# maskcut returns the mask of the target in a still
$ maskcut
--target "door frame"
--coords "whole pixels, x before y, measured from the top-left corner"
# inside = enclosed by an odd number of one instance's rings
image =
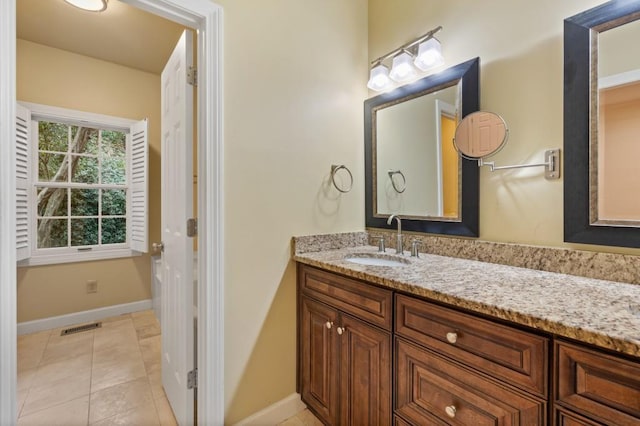
[[[126,3],[197,30],[198,74],[198,118],[197,123],[198,145],[198,221],[201,232],[199,236],[197,357],[199,374],[197,398],[198,402],[198,424],[224,424],[224,256],[223,213],[224,209],[223,178],[223,89],[222,80],[223,62],[223,12],[221,7],[208,0],[122,0]],[[4,60],[0,62],[0,237],[0,338],[0,424],[15,424],[17,419],[16,389],[17,385],[17,294],[15,230],[15,146],[11,142],[14,136],[16,92],[16,0],[1,0],[0,5],[0,55]]]

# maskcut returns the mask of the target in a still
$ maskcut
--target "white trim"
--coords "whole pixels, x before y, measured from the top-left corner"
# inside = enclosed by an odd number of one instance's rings
[[[84,252],[80,251],[72,253],[70,251],[63,254],[45,254],[33,255],[28,259],[17,263],[17,267],[25,267],[79,262],[103,260],[130,257],[140,256],[142,253],[127,248],[125,249],[106,249]]]
[[[600,78],[598,81],[598,89],[605,89],[623,85],[640,81],[640,69],[624,72],[617,74]]]
[[[436,216],[444,216],[443,185],[443,157],[442,148],[443,144],[442,139],[442,126],[441,121],[443,115],[455,118],[456,114],[456,110],[454,106],[440,99],[436,99],[435,107],[436,110],[435,114],[436,130],[437,172],[437,193],[438,211]]]
[[[140,301],[116,305],[57,316],[36,320],[19,323],[17,325],[17,334],[22,335],[62,327],[78,324],[96,321],[106,318],[146,310],[152,309],[152,300],[148,299]]]
[[[224,257],[223,212],[224,208],[223,175],[222,49],[223,11],[218,5],[208,0],[124,0],[124,2],[183,24],[198,29],[199,78],[198,91],[198,146],[199,206],[200,250],[198,298],[198,367],[199,371],[198,396],[198,424],[224,425]],[[0,243],[0,424],[16,424],[16,311],[15,222],[13,144],[0,143],[0,231]],[[15,91],[16,0],[1,0],[0,5],[0,76],[0,141],[8,141],[12,139],[16,100]]]
[[[32,120],[49,119],[61,122],[67,124],[75,124],[84,125],[88,124],[108,130],[119,130],[130,134],[130,127],[139,121],[124,118],[69,109],[53,106],[19,101],[20,104],[31,110]]]
[[[15,124],[16,84],[15,76],[16,64],[16,0],[1,0],[0,5],[0,85],[0,236],[0,308],[0,425],[17,424],[17,401],[16,397],[17,377],[16,353],[17,349],[16,324],[16,247],[15,232],[16,228],[15,155],[15,144],[9,142],[14,140]]]
[[[235,424],[235,426],[250,426],[275,425],[280,423],[306,409],[306,405],[301,400],[300,394],[295,393],[267,407]]]

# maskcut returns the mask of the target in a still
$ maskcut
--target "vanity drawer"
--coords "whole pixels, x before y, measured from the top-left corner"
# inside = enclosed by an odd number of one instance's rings
[[[397,294],[395,328],[396,333],[409,339],[466,364],[494,377],[543,397],[547,399],[548,367],[548,338],[532,334],[410,297]]]
[[[557,404],[574,410],[592,419],[605,424],[618,425],[640,425],[640,364],[589,349],[563,342],[556,342],[557,394]]]
[[[380,288],[372,285],[306,266],[301,265],[299,270],[300,286],[302,292],[318,300],[322,301],[339,309],[387,330],[391,330],[392,320],[392,291]]]
[[[545,425],[547,420],[546,402],[518,391],[513,391],[470,370],[448,361],[432,352],[396,337],[396,387],[395,412],[415,425],[444,425],[448,424],[467,425]]]

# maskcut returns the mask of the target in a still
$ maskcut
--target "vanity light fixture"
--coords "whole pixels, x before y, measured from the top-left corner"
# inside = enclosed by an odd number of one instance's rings
[[[444,60],[441,48],[441,43],[436,38],[432,37],[419,44],[417,55],[414,62],[416,67],[423,71],[426,71],[444,64]]]
[[[379,62],[373,66],[370,71],[370,78],[367,85],[370,89],[377,91],[381,91],[391,86],[392,82],[389,76],[389,71],[388,67],[383,64]]]
[[[419,71],[425,72],[435,68],[444,64],[444,60],[440,42],[434,37],[436,33],[440,31],[443,27],[439,26],[438,27],[417,38],[382,56],[373,61],[370,71],[370,76],[367,86],[371,89],[377,91],[382,91],[391,87],[393,82],[404,83],[413,80]],[[382,63],[392,57],[391,71],[387,66]]]
[[[108,0],[63,0],[67,3],[78,8],[88,11],[95,12],[101,12],[106,10],[107,6]]]
[[[392,68],[389,74],[390,78],[395,81],[401,83],[406,82],[414,78],[416,74],[416,70],[413,65],[413,55],[405,49],[400,52],[393,57]]]

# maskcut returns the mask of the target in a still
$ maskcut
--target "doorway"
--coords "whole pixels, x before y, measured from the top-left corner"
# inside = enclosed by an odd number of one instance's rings
[[[198,332],[198,357],[201,376],[198,389],[198,398],[206,400],[208,404],[199,404],[198,421],[202,424],[222,424],[224,416],[223,372],[223,300],[222,205],[222,186],[221,75],[221,8],[207,1],[131,0],[127,3],[191,27],[198,29],[199,74],[201,79],[198,89],[199,104],[198,149],[199,202],[198,213],[201,232],[199,239],[199,257],[198,278],[204,284],[198,287],[198,316],[202,322]],[[4,236],[0,248],[0,354],[3,361],[0,365],[0,423],[14,423],[16,416],[16,316],[15,229],[14,144],[0,144],[2,178],[0,189],[0,233]],[[15,16],[15,0],[7,0],[0,4],[0,52],[5,60],[0,67],[0,121],[3,140],[12,140],[13,127],[5,124],[13,122],[15,114],[15,43],[16,39]]]

